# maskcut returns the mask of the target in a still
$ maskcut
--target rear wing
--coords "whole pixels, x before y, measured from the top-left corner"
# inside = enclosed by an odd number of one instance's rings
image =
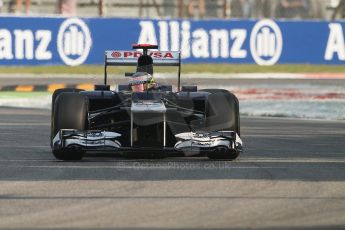
[[[123,51],[119,50],[121,51],[106,51],[105,54],[105,65],[110,66],[137,66],[137,62],[138,58],[144,53],[137,51]],[[148,55],[152,57],[153,61],[153,65],[158,66],[180,66],[181,61],[180,56],[180,52],[178,51],[147,51]]]
[[[107,82],[107,66],[137,66],[138,58],[144,54],[140,51],[130,50],[131,51],[119,50],[109,50],[105,52],[105,56],[104,75],[104,84],[108,83]],[[179,51],[166,51],[148,50],[147,55],[151,56],[153,60],[153,66],[174,66],[178,67],[178,89],[180,89],[180,84],[181,62],[181,55]]]

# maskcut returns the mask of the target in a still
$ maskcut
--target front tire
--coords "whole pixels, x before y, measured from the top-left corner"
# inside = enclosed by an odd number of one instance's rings
[[[206,129],[208,132],[217,131],[235,131],[240,137],[240,126],[239,105],[239,101],[235,95],[226,90],[218,89],[206,89],[200,91],[209,92],[210,94],[207,99],[206,112]],[[238,157],[239,151],[233,149],[229,149],[220,147],[214,151],[209,153],[208,156],[211,159],[223,159],[232,160]]]
[[[55,102],[57,98],[60,94],[70,92],[74,92],[76,93],[84,90],[73,88],[62,88],[60,89],[56,89],[53,94],[52,96],[51,111],[51,127],[50,144],[52,148],[52,141],[54,137],[55,137],[53,128],[54,112]]]
[[[62,93],[56,98],[54,108],[52,120],[52,125],[51,129],[53,138],[55,137],[58,132],[62,129],[74,129],[82,131],[87,129],[88,100],[87,96],[78,93],[68,92]],[[52,146],[53,154],[57,159],[62,160],[79,160],[83,158],[84,152],[80,150],[69,150],[59,149]]]

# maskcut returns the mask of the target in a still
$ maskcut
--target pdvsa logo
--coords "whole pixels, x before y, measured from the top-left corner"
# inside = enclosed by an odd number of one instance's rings
[[[116,52],[112,52],[111,56],[115,58],[117,58],[121,57],[122,54],[120,53],[122,52],[118,52],[114,51]]]
[[[276,64],[281,56],[283,45],[283,40],[281,31],[277,24],[273,20],[265,19],[258,22],[254,27],[251,33],[250,42],[250,47],[253,59],[259,65],[272,65]]]
[[[81,19],[75,18],[71,18],[65,20],[61,25],[58,33],[57,44],[58,52],[61,58],[65,64],[72,66],[76,66],[84,63],[88,56],[92,45],[92,41],[90,32],[88,27]]]

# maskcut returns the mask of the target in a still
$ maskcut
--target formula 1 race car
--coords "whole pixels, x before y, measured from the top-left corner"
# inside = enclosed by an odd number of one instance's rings
[[[52,97],[51,140],[52,152],[57,159],[64,160],[80,160],[86,152],[109,152],[122,154],[126,156],[148,157],[205,155],[211,159],[235,159],[242,151],[242,142],[240,136],[239,102],[235,95],[223,89],[206,89],[198,90],[196,86],[180,86],[181,59],[180,52],[170,51],[157,51],[158,45],[141,44],[133,46],[134,51],[105,51],[105,76],[103,85],[95,85],[95,91],[85,91],[69,88],[59,89],[55,91]],[[118,85],[118,90],[112,91],[107,83],[107,66],[136,66],[136,72],[124,74],[130,81],[125,85]],[[173,91],[173,85],[163,85],[154,81],[153,66],[178,66],[177,90]]]

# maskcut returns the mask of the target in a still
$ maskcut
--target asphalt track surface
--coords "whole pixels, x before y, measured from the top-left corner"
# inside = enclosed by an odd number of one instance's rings
[[[0,108],[0,229],[74,228],[129,229],[170,229],[174,228],[205,229],[246,229],[250,228],[267,229],[345,229],[345,121],[335,121],[297,120],[282,118],[264,118],[242,117],[242,136],[245,146],[245,151],[236,161],[211,161],[204,158],[126,159],[118,156],[86,157],[82,162],[63,162],[55,160],[51,154],[49,145],[50,111],[43,110]]]

